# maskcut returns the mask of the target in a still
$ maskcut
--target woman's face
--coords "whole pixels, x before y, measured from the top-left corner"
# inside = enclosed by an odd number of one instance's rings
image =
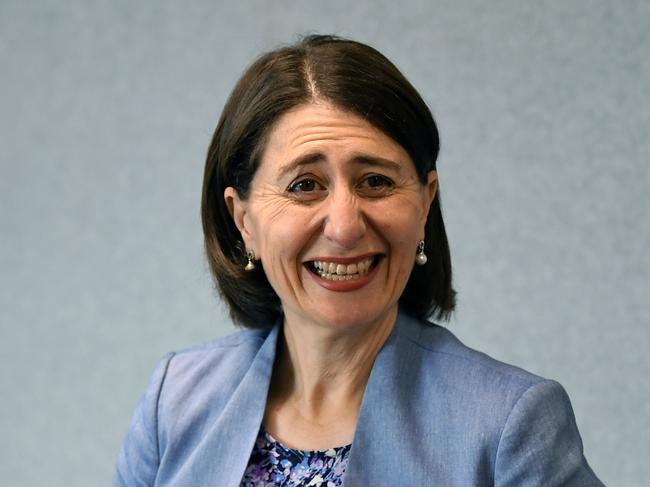
[[[252,180],[248,200],[241,200],[233,188],[226,189],[225,198],[246,245],[261,261],[268,280],[280,298],[287,322],[309,322],[322,326],[341,329],[374,324],[392,316],[413,267],[418,241],[424,238],[424,227],[430,204],[436,192],[436,172],[430,171],[427,185],[420,184],[414,165],[406,151],[393,140],[361,118],[327,104],[315,103],[303,105],[283,115],[270,132],[260,165]]]

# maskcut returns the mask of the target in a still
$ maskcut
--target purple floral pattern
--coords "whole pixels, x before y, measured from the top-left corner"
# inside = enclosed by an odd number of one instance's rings
[[[289,448],[275,440],[262,426],[259,433],[246,470],[241,483],[241,487],[340,487],[347,465],[351,445],[325,450],[305,451]]]

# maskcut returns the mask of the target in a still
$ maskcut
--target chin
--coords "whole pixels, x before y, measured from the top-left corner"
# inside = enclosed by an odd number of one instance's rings
[[[314,321],[325,327],[342,331],[358,329],[379,324],[384,318],[390,314],[393,308],[383,309],[369,309],[357,308],[352,310],[348,309],[343,309],[338,305],[338,309],[324,310],[318,313],[318,317]]]

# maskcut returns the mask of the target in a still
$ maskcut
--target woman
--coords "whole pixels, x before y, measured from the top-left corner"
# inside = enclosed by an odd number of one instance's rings
[[[252,329],[163,358],[136,412],[118,460],[114,486],[279,485],[339,486],[602,485],[587,465],[569,401],[561,386],[466,348],[447,330],[425,320],[430,316],[445,320],[454,307],[449,251],[440,208],[437,172],[438,134],[434,120],[418,93],[384,56],[364,44],[326,36],[310,36],[295,45],[265,54],[244,73],[227,103],[209,149],[204,178],[202,213],[207,255],[219,289],[236,323]]]

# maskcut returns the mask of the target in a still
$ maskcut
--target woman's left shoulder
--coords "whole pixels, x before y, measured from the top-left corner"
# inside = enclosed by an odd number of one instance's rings
[[[545,485],[602,486],[585,460],[573,410],[567,393],[558,382],[544,378],[520,368],[500,361],[465,345],[452,333],[444,327],[401,314],[396,329],[397,338],[391,362],[405,364],[398,369],[396,388],[404,384],[408,391],[417,391],[416,397],[424,410],[432,412],[417,419],[419,430],[429,431],[430,437],[440,433],[445,438],[451,438],[460,445],[464,457],[447,459],[449,463],[467,466],[469,451],[477,454],[476,465],[488,457],[494,485]]]
[[[480,392],[483,398],[494,396],[496,401],[505,394],[514,400],[531,387],[544,383],[556,385],[550,388],[562,388],[558,384],[514,365],[508,364],[467,346],[448,329],[428,321],[417,319],[405,314],[400,313],[398,333],[402,338],[404,352],[412,356],[418,356],[420,361],[419,374],[435,376],[449,384],[453,389],[458,388],[458,393]]]

